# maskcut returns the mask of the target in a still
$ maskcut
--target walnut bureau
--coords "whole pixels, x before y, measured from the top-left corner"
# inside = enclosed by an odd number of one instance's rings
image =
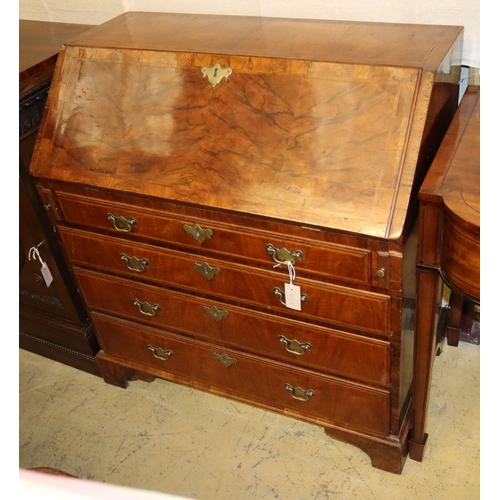
[[[413,415],[412,404],[416,193],[457,107],[463,28],[457,27],[128,12],[83,34],[61,50],[30,169],[96,328],[102,349],[96,356],[106,382],[126,388],[129,379],[167,379],[322,425],[328,434],[362,448],[378,468],[401,474],[406,457]]]

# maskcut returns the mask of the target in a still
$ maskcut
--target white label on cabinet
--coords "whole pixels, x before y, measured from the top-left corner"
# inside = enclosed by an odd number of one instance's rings
[[[285,301],[286,307],[300,311],[301,309],[301,301],[300,286],[289,284],[291,283],[285,283]]]
[[[47,287],[49,287],[53,280],[53,278],[49,268],[48,267],[45,262],[42,261],[42,263],[41,272],[44,279]]]
[[[28,253],[29,260],[34,259],[34,260],[38,259],[42,265],[41,269],[41,273],[44,279],[46,286],[49,287],[53,280],[53,277],[50,270],[46,264],[41,257],[38,248],[43,244],[45,240],[42,241],[42,242],[35,246],[30,249]]]
[[[296,310],[301,310],[301,303],[300,286],[293,285],[293,281],[296,275],[294,266],[290,261],[286,261],[287,264],[290,278],[290,282],[285,284],[285,301],[286,307]]]

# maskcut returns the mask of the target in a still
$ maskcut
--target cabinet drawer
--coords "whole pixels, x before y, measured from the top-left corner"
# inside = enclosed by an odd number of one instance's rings
[[[192,296],[124,279],[102,275],[91,271],[75,268],[75,274],[88,305],[92,310],[119,316],[135,321],[147,322],[152,326],[199,337],[277,360],[364,382],[387,386],[389,382],[390,346],[388,342],[370,339],[274,316],[219,302]]]
[[[238,259],[244,262],[257,262],[271,267],[277,263],[292,259],[298,273],[304,272],[326,277],[333,280],[340,280],[363,285],[371,285],[371,250],[315,242],[299,238],[287,237],[285,225],[283,234],[265,233],[212,222],[202,218],[182,219],[173,215],[135,207],[134,205],[107,202],[71,194],[57,192],[57,197],[64,219],[69,223],[96,229],[119,233],[128,232],[131,237],[137,237],[199,251],[200,249]],[[122,222],[117,221],[121,216]],[[122,221],[131,221],[129,224]],[[120,230],[116,229],[117,224]]]
[[[164,285],[181,288],[259,307],[286,313],[302,319],[318,319],[337,325],[343,329],[349,328],[380,335],[388,336],[389,297],[385,295],[355,290],[339,286],[325,285],[307,279],[297,279],[295,284],[301,286],[301,295],[306,299],[300,311],[289,309],[283,303],[283,298],[276,293],[283,293],[284,285],[289,279],[288,274],[272,270],[267,272],[246,266],[213,259],[204,260],[201,256],[170,250],[165,250],[152,246],[64,227],[60,227],[59,231],[70,260],[73,264],[86,266]],[[130,270],[124,257],[134,259],[139,271]]]
[[[98,314],[92,314],[103,350],[108,354],[143,365],[145,372],[150,368],[190,381],[197,381],[207,388],[215,388],[229,395],[282,411],[291,412],[311,418],[320,418],[339,426],[387,436],[389,427],[389,391],[348,382],[296,368],[214,345],[159,332],[151,328],[111,318]]]

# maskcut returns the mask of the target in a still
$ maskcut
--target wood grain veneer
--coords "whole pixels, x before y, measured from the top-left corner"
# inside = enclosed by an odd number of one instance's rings
[[[428,26],[179,14],[128,13],[79,36],[62,49],[31,168],[41,198],[50,208],[48,213],[93,318],[103,348],[96,357],[106,382],[125,388],[130,379],[162,377],[323,425],[328,434],[365,449],[375,467],[401,474],[408,451],[408,437],[415,418],[413,402],[413,357],[417,192],[456,109],[463,29],[455,26]],[[292,310],[281,295],[291,279],[300,289],[301,307]],[[211,233],[199,241],[185,228],[196,224]],[[228,314],[214,320],[201,306],[214,306]],[[296,341],[288,345],[301,354],[287,352],[283,338]],[[220,81],[206,77],[225,75]]]

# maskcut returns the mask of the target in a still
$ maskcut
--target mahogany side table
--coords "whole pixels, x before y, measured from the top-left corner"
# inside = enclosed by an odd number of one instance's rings
[[[448,333],[460,329],[460,320],[463,300],[479,304],[480,298],[480,93],[479,87],[469,87],[464,96],[447,133],[419,192],[419,224],[416,289],[414,373],[414,419],[409,447],[410,458],[422,460],[427,437],[425,432],[432,368],[437,345],[438,319],[443,283],[447,284],[452,291]],[[456,335],[451,344],[459,343]]]

